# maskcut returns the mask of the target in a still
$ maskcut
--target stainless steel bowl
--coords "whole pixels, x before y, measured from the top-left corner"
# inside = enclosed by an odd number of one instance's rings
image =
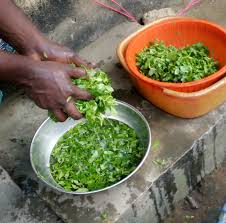
[[[126,103],[117,100],[116,107],[116,114],[109,113],[105,113],[107,118],[114,119],[122,122],[128,125],[135,130],[145,147],[144,148],[146,151],[142,160],[135,170],[129,175],[120,181],[108,187],[101,189],[93,191],[81,193],[75,192],[70,192],[66,191],[60,186],[55,182],[50,172],[50,156],[53,149],[60,137],[70,129],[82,121],[82,120],[77,121],[70,119],[62,123],[56,123],[52,121],[48,118],[40,127],[37,131],[32,141],[30,151],[30,157],[32,166],[37,176],[41,178],[46,184],[55,189],[62,192],[73,194],[90,194],[106,190],[114,187],[120,184],[125,181],[137,172],[144,162],[150,150],[151,144],[151,133],[150,128],[148,123],[142,114],[138,110]]]

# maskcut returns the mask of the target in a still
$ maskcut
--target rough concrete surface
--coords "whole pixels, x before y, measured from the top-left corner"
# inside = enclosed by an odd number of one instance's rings
[[[18,5],[25,10],[25,11],[42,30],[44,32],[52,38],[57,41],[67,45],[75,49],[80,49],[89,43],[94,41],[98,38],[105,32],[120,23],[127,20],[126,18],[113,12],[109,11],[98,6],[91,0],[87,1],[79,0],[69,0],[63,1],[59,0],[55,1],[51,0],[16,0]],[[129,11],[135,15],[139,21],[143,14],[153,9],[159,9],[163,7],[171,7],[169,15],[174,11],[178,11],[188,3],[188,0],[169,0],[171,1],[157,0],[146,1],[138,0],[120,0],[121,4]],[[204,9],[203,11],[199,6],[197,11],[191,10],[196,13],[195,15],[206,17],[208,16],[207,9],[211,3],[211,7],[215,7],[215,0],[208,0],[204,2]],[[110,1],[104,0],[108,5]],[[223,8],[217,8],[217,10],[223,10]],[[224,1],[218,0],[219,3]],[[202,13],[198,13],[201,9]]]
[[[128,23],[116,27],[80,52],[83,56],[100,64],[111,76],[113,81],[113,85],[116,90],[115,95],[118,98],[131,104],[143,112],[149,121],[152,128],[152,133],[155,139],[159,139],[161,143],[157,151],[152,152],[148,158],[144,166],[135,177],[117,188],[97,195],[85,197],[73,197],[66,195],[58,194],[44,187],[40,192],[40,196],[48,202],[49,202],[58,215],[70,222],[76,221],[81,222],[86,221],[99,222],[101,213],[106,212],[109,216],[108,221],[129,222],[149,222],[151,218],[153,222],[158,222],[171,212],[175,202],[184,197],[197,183],[203,177],[221,163],[225,152],[224,143],[220,141],[224,139],[225,125],[221,126],[222,121],[226,106],[222,106],[218,109],[204,117],[192,120],[184,120],[173,117],[162,112],[151,105],[136,93],[128,80],[128,76],[123,70],[116,66],[117,60],[114,55],[114,48],[110,48],[109,45],[116,45],[121,40],[123,36],[113,34],[117,33],[121,33],[126,36],[125,30],[131,29]],[[166,161],[168,166],[173,165],[165,171],[153,164],[153,160],[159,158]],[[214,135],[214,131],[219,132],[219,135]],[[217,148],[215,154],[214,153],[214,148]],[[182,158],[176,162],[175,162],[178,158]],[[207,164],[202,166],[202,162]],[[162,173],[161,177],[157,177]],[[212,128],[217,123],[216,127]]]
[[[12,181],[10,177],[4,169],[0,166],[0,223],[38,223],[42,222],[43,223],[58,223],[62,222],[46,207],[46,205],[34,198],[26,198],[20,188]]]
[[[33,20],[42,30],[44,32],[56,41],[63,43],[75,49],[80,49],[89,43],[95,40],[112,27],[128,19],[125,18],[117,14],[97,6],[92,0],[87,1],[81,0],[16,0],[19,6],[23,8],[27,14],[31,16]],[[139,19],[145,11],[155,8],[160,8],[164,4],[164,0],[154,0],[150,1],[136,0],[120,0],[121,4],[126,7],[128,11],[132,12]],[[102,2],[109,4],[110,1],[104,0]]]
[[[87,47],[80,51],[81,55],[98,63],[112,78],[116,98],[127,102],[139,109],[147,118],[152,130],[153,141],[160,140],[160,145],[150,153],[144,165],[136,175],[126,182],[111,190],[91,196],[74,196],[58,193],[43,185],[36,177],[30,166],[29,157],[29,145],[34,134],[41,122],[47,117],[46,112],[38,108],[23,95],[19,94],[9,97],[0,108],[0,123],[4,128],[0,127],[0,164],[8,171],[12,178],[28,196],[32,194],[37,194],[48,203],[54,212],[66,222],[73,223],[89,223],[102,222],[101,213],[108,213],[105,222],[132,223],[140,223],[159,222],[174,210],[175,203],[182,199],[196,186],[198,182],[222,163],[225,157],[226,133],[226,105],[224,104],[214,111],[203,117],[191,120],[179,119],[159,110],[136,93],[129,80],[128,75],[119,65],[115,53],[115,48],[120,41],[140,26],[135,23],[126,22],[113,28]],[[74,26],[70,29],[63,28],[60,33],[59,25],[72,18],[71,4],[76,2],[64,1],[64,5],[68,3],[70,7],[63,8],[63,1],[48,1],[48,6],[44,7],[46,1],[41,1],[44,5],[39,4],[39,11],[35,10],[33,15],[47,33],[55,32],[54,36],[59,33],[59,40],[75,48],[74,41],[70,40]],[[204,18],[207,14],[209,19],[225,25],[225,14],[222,9],[226,7],[226,2],[222,0],[213,1],[207,0],[193,12]],[[176,10],[183,5],[183,1],[173,0],[163,4],[164,8],[169,5]],[[93,12],[92,8],[84,1],[79,1],[84,7]],[[52,13],[54,3],[63,9]],[[84,37],[85,42],[89,41],[93,34],[88,27],[86,35],[90,32],[91,37]],[[164,165],[153,164],[156,159],[160,159]],[[209,2],[212,7],[220,10],[209,10]],[[47,18],[42,17],[43,13],[48,14]],[[109,27],[115,26],[113,20]],[[149,1],[148,5],[158,1]],[[97,29],[96,38],[104,29],[99,33]],[[142,1],[135,1],[138,5]],[[92,23],[98,22],[94,18]],[[128,5],[133,8],[133,3]],[[67,14],[71,16],[62,17]],[[79,20],[79,25],[83,22]],[[98,20],[102,24],[103,20]],[[146,0],[141,3],[145,4]]]
[[[19,93],[9,96],[0,108],[0,121],[1,125],[0,132],[0,165],[5,167],[15,182],[13,182],[4,170],[2,170],[3,176],[0,180],[0,220],[1,223],[9,223],[13,222],[18,223],[26,223],[35,222],[43,223],[47,222],[54,223],[60,223],[61,221],[49,207],[39,198],[35,192],[37,188],[37,180],[33,181],[34,173],[30,165],[29,152],[30,143],[35,132],[43,120],[47,117],[47,113],[38,107],[20,92]],[[8,181],[1,181],[4,177]]]
[[[70,47],[77,50],[82,48],[88,44],[94,41],[111,28],[127,20],[128,19],[114,12],[102,8],[98,6],[91,0],[86,1],[82,0],[15,0],[19,7],[23,9],[46,35],[58,42],[65,44]],[[188,2],[188,0],[171,0],[167,1],[163,0],[152,0],[148,1],[138,0],[120,0],[120,3],[130,12],[135,15],[138,21],[139,22],[143,14],[154,9],[160,9],[166,7],[171,7],[176,11],[185,6]],[[116,6],[107,0],[100,1],[106,3],[116,8]]]
[[[222,166],[214,171],[213,173],[200,182],[195,189],[189,196],[193,198],[196,202],[199,208],[193,209],[186,199],[179,202],[176,206],[175,210],[171,216],[164,221],[166,223],[198,223],[196,222],[203,223],[213,223],[217,221],[220,215],[221,209],[226,201],[226,189],[225,191],[226,185],[226,162],[224,162]]]

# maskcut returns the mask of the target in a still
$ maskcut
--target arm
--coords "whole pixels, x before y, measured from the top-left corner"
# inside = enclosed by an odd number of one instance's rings
[[[34,53],[35,50],[37,50],[39,44],[43,41],[44,37],[32,23],[16,5],[10,0],[1,0],[0,15],[0,37],[10,44],[15,47],[18,52],[22,54],[30,54]]]
[[[77,55],[70,49],[59,44],[57,44],[47,39],[32,23],[18,7],[10,0],[1,0],[0,15],[0,37],[9,43],[14,46],[18,53],[29,57],[36,60],[44,60],[55,61],[63,63],[74,63],[79,66],[84,65],[88,67],[93,67],[93,64],[89,63],[81,58]]]
[[[67,102],[67,98],[71,96],[75,99],[83,99],[81,100],[91,99],[91,95],[87,92],[75,86],[71,83],[71,77],[78,78],[86,74],[85,73],[84,70],[79,68],[72,68],[65,64],[53,62],[36,61],[25,56],[8,54],[0,51],[0,81],[5,81],[12,82],[16,84],[21,85],[25,90],[28,96],[35,101],[35,102],[40,108],[51,110],[54,114],[60,121],[64,121],[67,117],[67,115],[75,119],[81,118],[81,115],[75,107],[73,102]]]
[[[83,64],[88,67],[91,67],[89,63],[83,60],[79,57],[71,50],[65,47],[50,41],[39,31],[23,13],[11,0],[1,0],[0,15],[0,36],[6,41],[16,48],[17,52],[22,55],[11,55],[0,51],[0,81],[9,81],[23,86],[31,99],[33,99],[38,106],[45,109],[51,110],[60,121],[64,121],[69,116],[76,119],[80,118],[81,115],[73,104],[73,102],[67,103],[67,97],[72,96],[76,99],[91,99],[91,94],[72,85],[70,78],[73,77],[80,77],[86,74],[84,70],[77,68],[73,69],[64,63],[74,63],[79,66]],[[47,58],[43,56],[45,52]]]

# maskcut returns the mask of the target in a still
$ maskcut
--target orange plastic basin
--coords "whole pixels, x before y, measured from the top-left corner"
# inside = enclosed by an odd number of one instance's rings
[[[131,74],[136,80],[136,84],[141,88],[143,92],[149,94],[150,89],[157,88],[155,87],[165,88],[181,92],[193,92],[198,91],[207,87],[213,84],[222,78],[226,73],[226,30],[223,28],[213,23],[202,20],[182,17],[184,18],[171,18],[158,23],[154,24],[150,26],[146,29],[139,33],[130,41],[126,50],[125,57],[126,63]],[[142,50],[149,45],[149,43],[156,40],[164,41],[165,45],[173,45],[177,47],[182,47],[200,42],[201,42],[210,49],[210,56],[219,62],[220,67],[219,71],[211,75],[200,80],[191,82],[183,83],[170,83],[158,81],[152,79],[140,73],[136,65],[136,55]]]
[[[226,77],[223,78],[206,88],[199,91],[187,93],[171,90],[163,87],[159,87],[149,83],[145,81],[136,75],[131,74],[126,62],[125,57],[126,51],[129,44],[137,35],[145,30],[158,23],[168,22],[169,18],[165,18],[156,21],[143,27],[137,31],[133,33],[121,42],[118,46],[117,51],[117,55],[119,59],[125,70],[126,70],[130,73],[130,77],[134,85],[139,93],[148,100],[156,106],[161,109],[175,116],[183,118],[195,118],[206,114],[214,109],[226,101]],[[171,21],[181,19],[181,17],[174,17],[169,19]]]

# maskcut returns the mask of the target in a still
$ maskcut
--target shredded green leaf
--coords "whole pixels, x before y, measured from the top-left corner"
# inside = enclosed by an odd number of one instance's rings
[[[94,99],[89,101],[79,100],[76,101],[75,104],[79,111],[84,115],[87,120],[92,121],[98,120],[102,122],[104,118],[103,113],[107,111],[108,110],[114,111],[115,100],[112,95],[113,91],[114,91],[111,85],[110,79],[109,79],[107,74],[104,72],[100,70],[86,70],[87,74],[87,76],[77,79],[72,79],[72,83],[79,87],[88,91],[94,96]],[[57,121],[56,117],[51,113],[53,112],[49,112],[49,116],[52,120],[56,122]]]
[[[102,212],[100,216],[102,221],[103,221],[107,220],[108,216],[108,213],[107,212],[103,212],[103,214]]]
[[[136,63],[141,73],[155,80],[166,82],[171,82],[175,83],[188,82],[202,79],[203,78],[212,74],[218,70],[218,62],[213,59],[209,57],[209,52],[208,48],[201,43],[194,44],[183,48],[177,48],[173,46],[168,47],[162,42],[156,41],[148,47],[141,51],[136,57]]]
[[[194,219],[194,216],[192,215],[185,215],[185,217],[184,215],[185,219]]]
[[[57,122],[58,122],[58,120],[55,116],[51,111],[48,111],[48,115],[51,119],[52,121]]]
[[[83,114],[85,114],[85,118],[90,121],[94,121],[97,119],[101,121],[103,121],[103,113],[108,110],[114,111],[115,100],[112,95],[113,91],[110,80],[105,72],[98,70],[100,71],[91,70],[87,70],[87,76],[83,78],[77,79],[73,79],[72,82],[79,87],[88,91],[94,96],[94,99],[89,101],[85,101],[81,100],[76,101],[76,105],[79,111]]]
[[[50,164],[51,174],[57,183],[68,191],[86,192],[104,188],[113,184],[119,181],[130,174],[135,169],[142,159],[145,151],[144,148],[135,131],[124,123],[110,119],[104,119],[102,123],[98,122],[92,122],[84,121],[79,124],[70,130],[64,135],[60,139],[54,148],[51,155]]]
[[[159,140],[155,140],[152,145],[152,149],[155,150],[157,150],[158,149],[160,145],[160,141]]]
[[[153,163],[161,168],[164,168],[167,164],[166,160],[165,159],[161,159],[159,158],[155,160],[153,160]]]

